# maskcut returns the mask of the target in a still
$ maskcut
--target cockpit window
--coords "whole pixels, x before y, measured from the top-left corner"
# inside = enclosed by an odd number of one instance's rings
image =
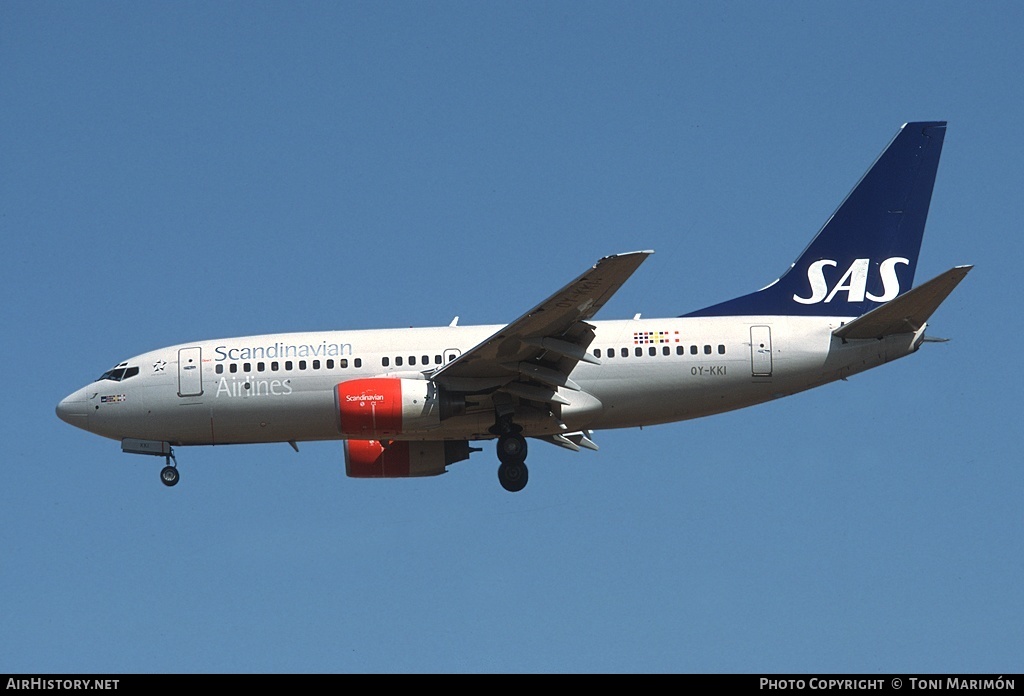
[[[139,368],[136,366],[130,367],[126,367],[122,364],[102,374],[96,381],[109,380],[119,382],[139,374]]]
[[[114,368],[103,373],[97,380],[98,381],[108,380],[117,381],[121,381],[125,372],[125,368]]]

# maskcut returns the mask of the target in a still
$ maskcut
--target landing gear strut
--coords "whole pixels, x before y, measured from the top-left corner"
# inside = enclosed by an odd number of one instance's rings
[[[177,463],[172,449],[169,448],[168,453],[165,458],[166,466],[161,470],[160,475],[161,480],[163,484],[171,488],[179,482],[180,476],[176,467]],[[170,465],[173,459],[174,465]]]
[[[501,463],[498,470],[499,481],[504,489],[510,492],[517,492],[522,490],[528,482],[528,471],[525,461],[528,449],[526,440],[521,433],[521,428],[508,421],[499,421],[497,427],[501,433],[498,438],[497,445],[497,452],[498,458]]]

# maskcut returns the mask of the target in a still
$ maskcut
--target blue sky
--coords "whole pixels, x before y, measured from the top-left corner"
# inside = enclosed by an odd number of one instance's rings
[[[0,224],[4,241],[2,285],[7,371],[0,474],[0,672],[709,672],[1020,673],[1024,667],[1024,570],[1018,302],[1021,255],[1024,5],[1008,2],[707,2],[73,3],[8,1],[0,4]],[[182,483],[171,490],[158,483],[159,460],[121,454],[116,443],[69,427],[54,416],[56,401],[130,355],[189,340],[272,332],[510,321],[606,254],[648,248],[656,251],[598,317],[674,316],[762,287],[788,267],[904,121],[949,120],[917,281],[962,263],[977,267],[933,317],[930,334],[953,339],[876,370],[781,401],[704,420],[595,435],[601,451],[576,454],[538,443],[530,449],[530,486],[513,496],[499,488],[491,447],[432,480],[362,481],[344,477],[341,443],[178,449]]]

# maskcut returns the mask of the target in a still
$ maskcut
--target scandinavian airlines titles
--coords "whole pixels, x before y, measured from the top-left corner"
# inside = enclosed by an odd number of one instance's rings
[[[238,360],[317,357],[332,357],[352,355],[352,343],[329,343],[324,341],[318,344],[292,344],[276,342],[268,346],[249,346],[237,347],[217,346],[214,350],[216,356],[215,361],[220,362],[226,360]]]

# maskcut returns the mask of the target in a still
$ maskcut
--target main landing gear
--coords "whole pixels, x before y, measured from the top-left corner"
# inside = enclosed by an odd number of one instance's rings
[[[508,421],[500,422],[497,427],[500,432],[497,443],[497,455],[501,463],[498,470],[499,481],[503,488],[510,492],[517,492],[522,490],[528,482],[528,471],[525,461],[528,449],[526,440],[521,433],[521,428]]]

